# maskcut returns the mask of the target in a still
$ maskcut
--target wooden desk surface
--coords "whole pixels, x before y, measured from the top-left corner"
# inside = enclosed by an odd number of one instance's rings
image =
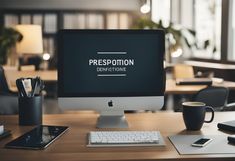
[[[8,73],[5,73],[8,84],[9,87],[11,91],[17,92],[18,91],[16,85],[15,81],[17,80],[15,79],[21,78],[34,77],[39,76],[43,81],[48,82],[56,82],[58,80],[57,75],[57,70],[48,70],[44,71],[12,71]]]
[[[1,116],[0,121],[6,125],[6,128],[12,130],[13,136],[0,141],[0,160],[3,161],[57,161],[67,161],[90,160],[165,160],[186,160],[184,161],[193,160],[203,161],[207,160],[211,161],[226,160],[235,160],[235,154],[199,155],[179,155],[175,148],[168,139],[166,136],[178,134],[208,134],[228,135],[219,131],[218,131],[216,126],[218,122],[232,120],[234,119],[235,112],[225,112],[215,113],[215,120],[213,123],[204,125],[201,131],[191,132],[185,131],[185,128],[182,117],[182,113],[164,112],[160,112],[156,113],[148,113],[126,114],[129,125],[129,130],[159,130],[163,136],[166,143],[166,147],[140,147],[96,148],[86,148],[87,140],[87,133],[92,130],[101,130],[95,128],[96,120],[98,115],[90,113],[72,114],[44,115],[43,124],[56,125],[66,125],[70,127],[68,131],[46,149],[44,150],[33,150],[7,149],[3,148],[6,143],[30,130],[32,127],[23,127],[18,126],[18,120],[17,116]]]
[[[218,63],[206,62],[196,61],[186,60],[188,61],[184,61],[184,63],[192,66],[206,68],[216,69],[227,70],[235,70],[235,65],[233,64],[224,64]]]
[[[41,79],[46,82],[55,82],[58,80],[57,75],[57,70],[50,70],[48,71],[18,71],[15,73],[13,73],[7,77],[8,81],[9,83],[10,81],[10,90],[16,92],[17,90],[15,83],[15,81],[17,78],[24,77],[33,77],[40,76]],[[175,80],[171,79],[167,79],[166,82],[166,94],[194,94],[200,90],[207,87],[204,85],[176,85]],[[226,87],[230,89],[235,89],[235,82],[227,81],[222,82],[224,83],[213,83],[213,86],[221,86]]]
[[[176,85],[176,84],[175,80],[171,79],[167,79],[166,82],[166,88],[165,93],[168,94],[194,94],[198,92],[198,91],[207,87],[206,85]],[[229,90],[234,90],[235,88],[235,82],[227,81],[223,81],[223,83],[215,83],[213,82],[212,86],[225,87],[231,89]]]
[[[47,70],[43,71],[17,71],[16,73],[17,77],[34,77],[39,76],[42,80],[47,81],[56,81],[58,80],[57,75],[57,70]]]

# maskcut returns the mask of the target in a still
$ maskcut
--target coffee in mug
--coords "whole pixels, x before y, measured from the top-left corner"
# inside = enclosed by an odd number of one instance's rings
[[[209,123],[213,121],[214,117],[214,111],[212,107],[208,106],[206,106],[206,104],[202,102],[184,102],[183,104],[182,102],[183,110],[183,117],[185,125],[187,130],[200,130],[204,122],[207,123]],[[207,110],[211,112],[212,113],[211,118],[210,120],[206,121],[205,119],[205,115]]]

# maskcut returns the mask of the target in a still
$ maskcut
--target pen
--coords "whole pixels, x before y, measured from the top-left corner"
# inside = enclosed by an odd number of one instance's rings
[[[20,97],[23,97],[23,94],[21,90],[20,84],[20,80],[18,78],[16,81],[16,84]]]
[[[39,78],[41,77],[37,77],[37,81],[36,79],[37,83],[38,81],[37,92],[36,92],[39,96],[42,90],[43,90],[45,86],[44,87],[44,82]]]
[[[33,88],[31,96],[32,97],[36,96],[35,95],[36,90],[38,87],[37,88],[38,84],[38,81],[36,80],[35,79]]]
[[[44,87],[44,83],[40,78],[40,77],[36,76],[38,77],[32,78],[20,78],[16,80],[16,85],[18,89],[19,95],[21,97],[34,97],[36,95],[40,95],[42,90],[43,90],[45,86]]]
[[[27,92],[26,94],[25,88],[23,84],[23,78],[19,78],[21,79],[17,79],[16,82],[19,93],[22,93],[20,95],[23,97],[27,97]]]
[[[32,96],[31,95],[30,92],[31,94],[32,88],[31,79],[26,78],[26,79],[21,80],[23,81],[24,88],[28,97]]]

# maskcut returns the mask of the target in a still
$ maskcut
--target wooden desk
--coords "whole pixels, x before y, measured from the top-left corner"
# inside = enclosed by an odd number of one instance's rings
[[[235,65],[233,64],[226,64],[216,63],[208,62],[194,61],[186,60],[188,61],[184,61],[184,63],[192,66],[206,68],[214,69],[227,70],[235,70]]]
[[[198,92],[200,90],[207,87],[206,85],[176,85],[176,84],[175,80],[171,79],[167,79],[166,82],[166,88],[165,93],[168,94],[194,94]],[[223,87],[229,88],[231,90],[235,90],[235,82],[227,81],[223,81],[223,83],[215,83],[213,82],[212,86]]]
[[[14,76],[18,78],[23,77],[34,77],[38,76],[43,80],[48,82],[49,81],[56,81],[58,80],[57,75],[57,70],[47,70],[43,71],[18,71],[14,74],[17,74]]]
[[[10,82],[10,90],[16,92],[17,90],[15,83],[15,81],[17,78],[24,77],[34,77],[39,76],[43,81],[48,82],[55,82],[58,80],[57,75],[57,70],[53,70],[49,71],[18,71],[11,73],[6,73],[6,77],[8,82]],[[204,85],[177,85],[175,84],[175,80],[171,79],[168,79],[166,82],[166,94],[194,94],[200,90],[207,87]],[[235,82],[227,81],[222,82],[224,83],[213,83],[213,86],[221,86],[226,87],[233,90],[235,89]]]
[[[34,77],[39,76],[43,81],[48,82],[56,82],[58,80],[57,75],[57,70],[48,70],[46,71],[13,71],[6,73],[5,73],[9,88],[11,89],[9,90],[16,92],[17,90],[15,80],[16,82],[16,79],[23,77],[25,78],[30,77]]]
[[[234,119],[235,112],[227,112],[215,113],[215,121],[210,124],[204,124],[203,128],[199,131],[193,132],[184,131],[185,128],[182,117],[182,113],[159,112],[157,113],[148,113],[126,114],[127,119],[129,123],[129,130],[159,130],[163,136],[166,144],[166,147],[140,147],[106,148],[86,148],[87,140],[87,133],[92,130],[99,130],[95,128],[96,120],[98,115],[90,113],[72,114],[45,115],[43,119],[43,124],[56,125],[66,125],[70,127],[69,131],[62,136],[45,150],[31,150],[9,149],[3,148],[6,143],[21,135],[33,127],[28,127],[18,126],[18,120],[17,116],[1,116],[0,121],[6,125],[6,128],[12,130],[13,136],[0,141],[0,161],[63,161],[96,160],[146,160],[163,160],[172,161],[176,160],[193,161],[195,160],[200,161],[218,161],[235,160],[235,154],[224,154],[202,155],[179,155],[175,148],[168,139],[166,136],[178,134],[204,134],[211,135],[209,134],[228,135],[219,131],[218,131],[216,126],[218,122],[232,120]]]

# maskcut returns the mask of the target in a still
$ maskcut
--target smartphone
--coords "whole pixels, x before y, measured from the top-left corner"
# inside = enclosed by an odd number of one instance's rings
[[[206,138],[201,138],[199,139],[192,144],[192,146],[199,147],[204,147],[205,146],[212,141],[212,139]]]

